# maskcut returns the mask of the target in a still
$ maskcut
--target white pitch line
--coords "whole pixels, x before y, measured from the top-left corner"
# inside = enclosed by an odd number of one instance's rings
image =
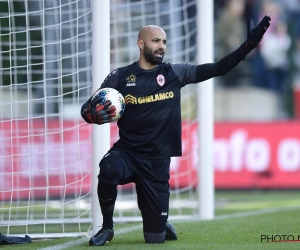
[[[59,250],[64,249],[75,246],[79,245],[88,241],[88,239],[86,238],[81,238],[76,240],[65,242],[67,243],[57,244],[57,245],[45,248],[41,248],[40,250]]]
[[[60,244],[58,244],[54,246],[49,247],[40,249],[41,250],[59,250],[64,249],[75,246],[79,245],[83,243],[88,242],[89,239],[87,238],[82,238],[75,240]],[[128,233],[142,228],[142,225],[138,225],[134,226],[127,228],[120,229],[115,231],[115,235],[118,235]]]
[[[264,209],[239,213],[224,215],[217,216],[213,219],[216,220],[238,218],[252,216],[283,211],[299,209],[299,206],[291,206],[293,207],[272,208],[268,209]],[[83,238],[79,239],[60,244],[53,246],[45,248],[39,249],[42,250],[59,250],[69,248],[86,242],[90,239],[86,238]],[[142,225],[138,225],[127,228],[120,229],[115,231],[115,235],[118,235],[131,232],[142,228]]]
[[[213,219],[217,220],[228,219],[234,218],[238,218],[252,216],[263,214],[278,212],[283,211],[299,209],[300,207],[298,206],[290,206],[292,207],[288,207],[270,208],[258,210],[250,211],[239,213],[224,215],[217,216]]]

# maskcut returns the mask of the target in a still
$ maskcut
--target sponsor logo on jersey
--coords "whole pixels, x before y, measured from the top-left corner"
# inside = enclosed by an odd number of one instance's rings
[[[156,79],[157,79],[157,83],[161,86],[163,86],[165,83],[165,79],[163,75],[161,74],[159,75],[158,75]]]
[[[136,83],[127,83],[126,86],[136,86]]]
[[[169,92],[161,93],[147,96],[141,97],[135,97],[129,94],[125,96],[125,103],[128,104],[141,104],[153,102],[160,101],[168,99],[174,98],[174,92],[170,91]]]
[[[127,95],[126,95],[124,99],[125,99],[125,104],[137,104],[137,98],[129,94]]]
[[[136,86],[136,75],[131,74],[130,76],[126,78],[126,82],[127,82],[126,86]]]
[[[136,75],[131,74],[130,76],[126,78],[126,82],[128,83],[129,82],[136,82]]]
[[[167,212],[162,212],[161,215],[163,216],[167,216]]]

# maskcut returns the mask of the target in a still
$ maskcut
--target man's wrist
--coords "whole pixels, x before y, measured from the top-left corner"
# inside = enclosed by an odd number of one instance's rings
[[[245,57],[243,58],[245,61],[245,58],[256,46],[251,45],[248,40],[245,40],[241,45],[239,48],[239,49],[243,55]]]

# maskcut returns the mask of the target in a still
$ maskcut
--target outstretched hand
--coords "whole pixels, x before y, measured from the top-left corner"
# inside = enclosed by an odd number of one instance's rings
[[[271,19],[269,16],[265,16],[258,25],[254,28],[254,24],[253,21],[248,19],[247,24],[247,42],[249,46],[253,47],[253,48],[257,46],[258,44],[262,39],[264,35],[268,28],[269,28]]]

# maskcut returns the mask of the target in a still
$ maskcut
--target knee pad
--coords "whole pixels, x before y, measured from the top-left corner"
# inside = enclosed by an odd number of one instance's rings
[[[101,160],[101,162],[99,164],[100,171],[98,177],[99,183],[103,184],[116,185],[119,183],[120,175],[121,175],[119,166],[117,160],[118,159],[113,159],[116,157],[108,157]]]
[[[144,231],[144,238],[146,243],[151,244],[157,244],[164,243],[164,242],[166,239],[166,233],[165,231],[160,233],[149,233]]]

